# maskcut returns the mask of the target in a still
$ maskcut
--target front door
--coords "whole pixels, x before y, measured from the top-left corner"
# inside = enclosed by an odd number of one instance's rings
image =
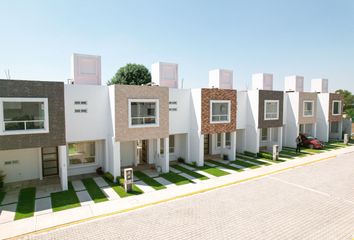
[[[148,146],[146,145],[148,145],[147,140],[142,140],[142,148],[141,155],[141,159],[140,163],[146,164],[147,162],[147,150]]]
[[[209,153],[209,136],[210,135],[206,134],[204,136],[204,155],[208,155]]]
[[[58,151],[57,147],[46,147],[42,148],[42,171],[43,177],[49,176],[58,175],[59,171],[58,170]]]

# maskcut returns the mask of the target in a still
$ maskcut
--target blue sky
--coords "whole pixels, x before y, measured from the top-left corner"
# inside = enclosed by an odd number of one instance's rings
[[[0,78],[5,78],[4,69],[10,69],[12,78],[23,79],[56,80],[63,81],[70,77],[70,57],[73,52],[102,55],[102,77],[104,81],[110,79],[118,68],[129,62],[145,64],[149,69],[151,64],[158,61],[174,62],[179,64],[180,78],[184,78],[184,87],[205,87],[208,83],[208,71],[217,68],[234,69],[234,81],[237,89],[245,89],[250,86],[252,73],[261,72],[273,73],[275,89],[282,89],[284,76],[297,74],[305,77],[305,90],[309,90],[310,79],[322,77],[328,78],[330,89],[344,88],[354,92],[354,1],[350,0],[329,1],[325,0],[311,1],[307,0],[285,1],[277,0],[258,1],[254,0],[244,1],[220,0],[216,1],[188,0],[171,1],[163,0],[119,1],[72,1],[0,0]]]

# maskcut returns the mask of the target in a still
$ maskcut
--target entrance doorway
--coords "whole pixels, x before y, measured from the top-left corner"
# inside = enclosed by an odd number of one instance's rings
[[[142,140],[138,141],[138,154],[139,160],[138,164],[147,164],[147,158],[148,150],[147,152],[148,146],[148,141],[146,140]]]
[[[50,176],[58,175],[59,171],[58,170],[58,151],[57,147],[46,147],[42,148],[42,171],[43,177]]]

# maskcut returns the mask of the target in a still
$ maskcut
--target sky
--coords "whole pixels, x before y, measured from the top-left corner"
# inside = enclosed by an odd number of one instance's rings
[[[309,91],[311,78],[328,78],[330,91],[342,88],[354,92],[354,0],[348,0],[249,0],[245,1],[231,0],[180,0],[176,1],[158,0],[120,1],[66,0],[0,0],[0,78],[5,78],[4,70],[9,69],[12,79],[19,79],[65,81],[70,77],[70,58],[73,53],[100,55],[102,59],[102,82],[108,81],[118,69],[128,63],[138,63],[150,68],[152,63],[160,61],[179,63],[179,78],[184,80],[184,88],[208,87],[208,71],[217,68],[230,69],[234,71],[234,87],[240,90],[250,89],[252,73],[264,72],[274,74],[274,89],[283,89],[284,77],[288,75],[300,75],[305,77],[305,90]]]

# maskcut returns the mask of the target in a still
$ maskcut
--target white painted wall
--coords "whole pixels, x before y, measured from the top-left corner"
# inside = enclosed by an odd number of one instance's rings
[[[236,120],[237,127],[237,131],[240,129],[244,129],[246,128],[247,116],[247,101],[248,96],[247,91],[238,91],[237,94],[237,115],[236,113],[237,121]]]
[[[255,139],[259,139],[258,118],[259,108],[258,109],[259,95],[259,91],[257,90],[249,90],[251,91],[247,91],[247,100],[246,107],[247,111],[244,113],[238,113],[241,114],[246,114],[245,140],[245,145],[244,143],[245,149],[244,147],[245,151],[256,153],[259,151],[259,143],[260,142]]]
[[[175,137],[175,152],[173,153],[170,152],[169,156],[169,160],[172,161],[174,161],[178,159],[178,157],[181,157],[185,159],[186,161],[187,157],[187,136],[189,135],[185,134],[176,134]]]
[[[190,148],[191,150],[189,154],[190,154],[190,158],[185,160],[188,162],[195,162],[199,164],[203,164],[204,158],[204,147],[203,145],[204,141],[203,136],[201,133],[201,89],[192,89],[191,92],[191,105],[189,115],[190,113]]]
[[[299,114],[299,93],[297,92],[288,92],[290,93],[285,93],[284,110],[284,117],[285,123],[284,127],[283,142],[284,146],[291,147],[296,147],[296,143],[295,140],[298,135],[298,124],[299,118],[298,120]]]
[[[169,111],[169,135],[188,133],[190,128],[190,115],[187,113],[190,113],[191,103],[191,90],[189,89],[180,89],[170,88],[169,91],[169,102],[177,102],[177,104],[169,104],[169,108],[175,108],[178,110],[176,111]]]
[[[40,172],[39,170],[41,158],[41,152],[40,148],[30,148],[28,149],[21,149],[0,151],[0,169],[3,170],[6,175],[4,182],[13,182],[34,179],[38,179]],[[5,165],[5,162],[9,162],[10,160],[11,164]]]
[[[129,141],[125,142],[121,142],[121,167],[133,166],[135,160],[135,156],[136,146],[135,141]]]
[[[328,119],[329,115],[329,93],[320,93],[318,94],[317,95],[317,113],[316,117],[317,121],[316,128],[316,134],[318,139],[325,142],[328,142],[329,138],[329,123]]]

